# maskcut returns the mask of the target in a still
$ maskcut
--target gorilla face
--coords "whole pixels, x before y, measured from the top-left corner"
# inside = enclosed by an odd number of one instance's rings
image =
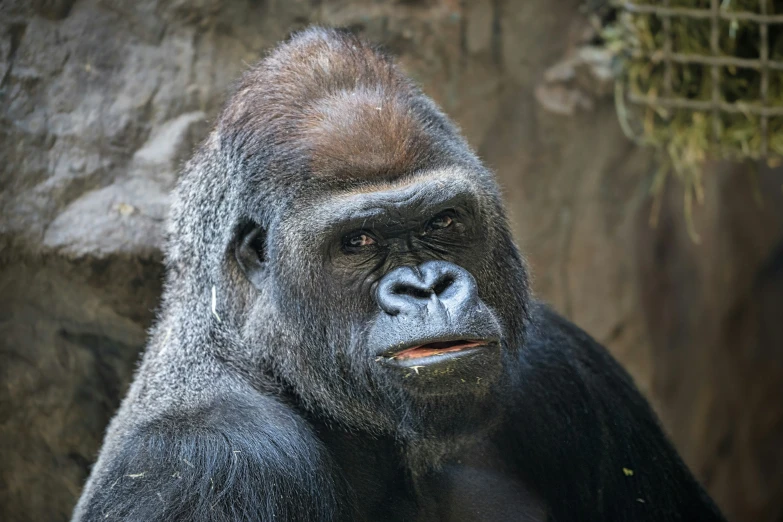
[[[391,59],[351,34],[316,29],[277,49],[243,77],[220,120],[216,145],[233,166],[228,182],[237,184],[241,202],[233,224],[240,233],[234,240],[236,259],[254,288],[249,306],[242,303],[242,335],[271,373],[314,413],[352,428],[434,439],[486,425],[495,413],[492,391],[501,388],[504,360],[521,345],[527,313],[527,278],[524,265],[512,241],[494,178],[473,154],[451,121],[396,68]]]
[[[260,293],[245,330],[249,340],[262,348],[274,372],[313,410],[355,428],[394,433],[405,438],[454,434],[474,430],[489,423],[495,411],[492,390],[501,385],[503,359],[519,344],[526,292],[523,267],[512,243],[492,183],[468,169],[455,165],[427,170],[396,181],[339,187],[314,179],[296,194],[274,225],[264,233],[258,227],[246,229],[237,244],[237,260]]]

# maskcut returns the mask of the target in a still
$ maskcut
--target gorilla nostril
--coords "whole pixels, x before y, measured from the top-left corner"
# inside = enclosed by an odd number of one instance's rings
[[[433,293],[430,289],[417,287],[409,284],[400,283],[392,286],[391,291],[394,295],[407,296],[413,297],[419,299],[427,299]]]
[[[411,289],[411,295],[414,297],[421,299],[428,299],[432,293],[432,292],[427,289],[422,289],[415,288]]]
[[[455,277],[450,274],[436,282],[432,289],[433,293],[437,296],[439,296],[446,290],[455,282]]]

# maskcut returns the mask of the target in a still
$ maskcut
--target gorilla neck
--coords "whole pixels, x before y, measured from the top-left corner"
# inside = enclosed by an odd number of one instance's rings
[[[439,469],[442,463],[451,457],[463,453],[466,449],[481,443],[491,436],[501,424],[502,415],[489,417],[479,425],[474,423],[472,430],[462,430],[458,432],[451,432],[447,434],[439,433],[434,436],[421,436],[405,441],[403,448],[403,457],[406,467],[414,477],[422,476],[434,470]]]
[[[375,450],[398,455],[397,467],[407,468],[414,477],[421,475],[438,468],[443,461],[469,447],[487,439],[500,425],[504,417],[499,394],[506,380],[502,379],[481,393],[450,396],[416,398],[410,397],[407,407],[396,412],[399,417],[395,419],[385,416],[370,417],[364,415],[353,416],[351,423],[344,422],[349,416],[310,410],[309,418],[318,428],[328,446],[333,445],[338,454],[341,448],[349,448],[347,452],[356,451],[369,446],[368,459]],[[345,455],[335,455],[340,461]],[[362,441],[357,447],[356,440]],[[385,411],[381,406],[378,411]]]
[[[398,432],[399,439],[402,444],[406,464],[415,476],[439,466],[442,461],[452,455],[489,437],[500,424],[503,418],[501,403],[498,399],[498,390],[502,383],[497,383],[480,396],[471,395],[454,397],[444,397],[428,400],[426,406],[416,411],[421,413],[416,430],[407,430],[404,424]]]

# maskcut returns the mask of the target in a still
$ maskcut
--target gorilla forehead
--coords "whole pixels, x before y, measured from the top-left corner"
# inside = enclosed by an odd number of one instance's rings
[[[424,164],[431,154],[432,144],[422,122],[418,120],[411,107],[403,100],[379,90],[359,89],[350,91],[342,91],[319,101],[312,107],[312,112],[303,123],[305,138],[309,144],[310,170],[314,175],[332,178],[345,178],[388,177],[405,174]]]
[[[387,179],[410,173],[413,169],[436,164],[448,156],[448,140],[460,140],[455,130],[430,100],[419,91],[397,68],[388,56],[351,34],[334,30],[314,28],[299,34],[273,51],[242,78],[218,124],[223,143],[256,172],[262,170],[277,177],[306,176],[343,180]]]

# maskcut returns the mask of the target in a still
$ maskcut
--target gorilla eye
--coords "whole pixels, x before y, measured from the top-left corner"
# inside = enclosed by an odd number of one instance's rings
[[[235,249],[235,257],[240,267],[250,282],[258,288],[260,288],[263,282],[264,269],[266,258],[265,252],[266,248],[266,233],[265,229],[255,223],[249,222],[243,226],[239,233]]]
[[[347,237],[344,242],[345,246],[349,249],[357,249],[375,244],[376,240],[366,233],[361,232]]]
[[[450,227],[453,223],[453,218],[450,212],[445,212],[436,216],[429,221],[427,225],[427,230],[433,230],[444,229]]]

